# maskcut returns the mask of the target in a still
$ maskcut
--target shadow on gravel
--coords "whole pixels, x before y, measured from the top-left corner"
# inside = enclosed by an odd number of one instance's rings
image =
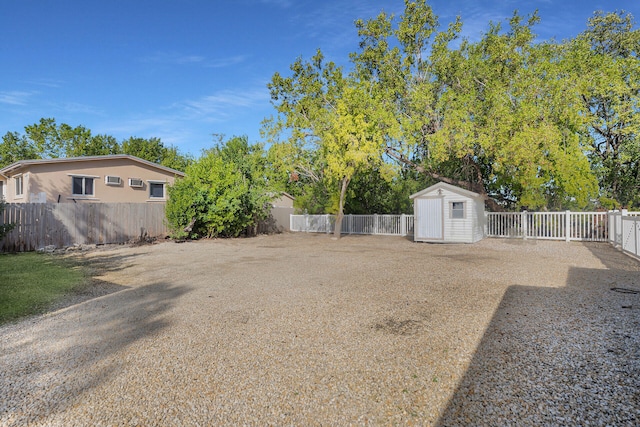
[[[0,363],[5,374],[0,375],[0,389],[3,401],[0,407],[0,425],[23,425],[35,422],[46,422],[47,415],[64,411],[81,400],[83,391],[93,388],[108,380],[112,374],[125,365],[128,361],[110,357],[123,349],[155,335],[172,323],[166,313],[173,307],[176,300],[189,291],[188,287],[159,283],[131,289],[88,301],[34,322],[23,322],[0,331],[0,338],[3,342],[0,348]]]
[[[570,268],[565,288],[556,288],[516,285],[508,288],[485,333],[464,376],[438,422],[437,426],[498,425],[584,425],[587,421],[592,425],[640,425],[640,295],[618,293],[611,290],[613,285],[638,288],[640,276],[637,264],[606,244],[593,244],[588,247],[607,269]]]
[[[110,272],[121,271],[132,266],[136,265],[135,260],[147,254],[147,252],[140,251],[134,254],[118,255],[114,254],[108,255],[98,252],[90,256],[82,255],[72,255],[71,258],[75,262],[90,270],[90,275],[98,275],[105,272]]]
[[[87,283],[77,288],[72,292],[51,304],[45,311],[50,312],[56,311],[100,297],[124,290],[130,287],[113,283],[96,278],[107,272],[121,271],[131,266],[135,265],[134,259],[145,254],[141,252],[136,254],[122,255],[94,256],[90,258],[82,254],[68,256],[72,263],[82,267],[88,277]]]

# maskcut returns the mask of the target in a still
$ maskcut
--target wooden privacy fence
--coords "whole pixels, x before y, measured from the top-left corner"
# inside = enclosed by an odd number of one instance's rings
[[[0,251],[9,252],[33,251],[51,245],[60,248],[77,244],[99,244],[124,243],[144,235],[151,237],[165,236],[168,232],[165,220],[165,203],[63,203],[59,204],[43,203],[30,203],[28,204],[7,204],[4,212],[0,217],[0,223],[17,223],[16,227],[0,242]]]
[[[344,234],[392,235],[404,236],[413,235],[414,219],[413,215],[403,215],[345,215],[342,222],[341,231]],[[290,215],[290,230],[300,232],[309,232],[330,233],[335,230],[336,215]]]
[[[487,218],[486,235],[488,237],[560,240],[570,241],[574,240],[583,241],[608,241],[608,212],[573,212],[569,211],[559,212],[530,212],[513,213],[491,212],[486,214]]]

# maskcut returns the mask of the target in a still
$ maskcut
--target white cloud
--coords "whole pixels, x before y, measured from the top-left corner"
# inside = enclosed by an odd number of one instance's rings
[[[40,78],[42,79],[38,79],[26,81],[26,83],[33,85],[41,86],[51,88],[59,88],[63,86],[64,81],[52,79],[44,78]]]
[[[35,92],[17,91],[9,91],[5,92],[0,90],[0,103],[19,106],[26,105],[30,97],[35,94]]]
[[[243,62],[249,57],[246,55],[237,55],[235,56],[227,57],[223,58],[213,59],[206,61],[205,66],[211,68],[221,68],[230,66],[238,64]]]
[[[175,108],[182,109],[183,114],[193,117],[199,117],[214,121],[228,116],[234,112],[243,109],[249,109],[258,105],[264,105],[269,99],[268,91],[263,88],[259,89],[252,89],[241,91],[237,91],[225,90],[193,100],[188,100],[175,104]]]
[[[141,57],[141,61],[147,63],[175,64],[181,65],[188,64],[196,64],[204,62],[206,58],[200,55],[190,54],[185,54],[173,52],[157,52],[153,54],[142,58]]]
[[[91,129],[95,133],[103,133],[115,136],[119,140],[134,136],[145,138],[154,137],[160,137],[164,143],[173,144],[184,150],[196,153],[212,141],[212,135],[221,124],[225,124],[245,118],[249,121],[254,119],[256,115],[262,116],[261,112],[269,102],[269,94],[267,88],[256,86],[248,89],[224,90],[197,98],[184,100],[164,107],[157,110],[133,114],[118,118],[111,118],[104,122],[92,125]],[[259,122],[252,123],[247,125],[247,133],[252,127],[259,126]],[[238,130],[239,134],[246,131]]]
[[[141,62],[175,65],[199,65],[210,68],[221,68],[235,65],[244,61],[249,57],[245,55],[237,55],[219,58],[208,58],[202,55],[190,54],[184,54],[173,52],[156,52],[158,53],[141,58]]]

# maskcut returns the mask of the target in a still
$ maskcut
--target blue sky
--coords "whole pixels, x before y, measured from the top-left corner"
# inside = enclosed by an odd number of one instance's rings
[[[319,47],[331,61],[348,66],[348,53],[357,49],[357,36],[353,23],[356,19],[373,17],[381,10],[401,14],[404,4],[401,0],[37,0],[0,0],[0,136],[11,130],[24,133],[24,126],[35,123],[42,117],[54,117],[58,123],[86,126],[95,134],[110,134],[121,140],[133,136],[148,138],[155,137],[197,156],[201,150],[213,146],[213,134],[247,135],[251,143],[259,142],[261,121],[274,113],[266,86],[276,71],[286,74],[289,66],[297,57],[310,58]],[[540,39],[572,37],[585,29],[587,20],[595,10],[612,11],[623,8],[640,20],[640,0],[607,1],[603,0],[434,0],[429,3],[439,17],[442,28],[460,14],[464,24],[463,35],[473,40],[478,39],[491,21],[505,22],[516,8],[523,15],[538,9],[542,20],[535,30]]]

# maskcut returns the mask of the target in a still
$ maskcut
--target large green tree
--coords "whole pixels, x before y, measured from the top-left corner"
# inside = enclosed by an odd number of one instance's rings
[[[597,192],[597,186],[579,138],[582,122],[576,107],[579,103],[578,94],[568,80],[560,50],[553,44],[536,42],[532,29],[539,19],[535,13],[526,19],[515,13],[505,31],[500,24],[492,24],[479,42],[460,41],[458,48],[451,47],[461,28],[461,21],[453,22],[446,31],[437,32],[437,20],[426,1],[406,1],[405,10],[396,26],[394,18],[384,14],[365,22],[358,22],[361,38],[360,51],[352,55],[361,77],[375,81],[375,90],[384,95],[402,130],[401,138],[388,138],[387,154],[405,164],[410,165],[436,179],[465,187],[485,196],[494,210],[509,204],[533,208],[552,207],[585,207]]]
[[[592,165],[598,176],[602,195],[606,199],[612,199],[623,206],[640,205],[640,29],[634,29],[634,21],[632,16],[623,12],[605,13],[597,11],[589,21],[587,30],[569,43],[568,58],[572,61],[583,103],[582,110],[589,128],[585,138],[592,147]]]
[[[387,126],[391,121],[379,94],[372,94],[367,86],[368,82],[343,75],[342,69],[331,62],[326,63],[320,50],[308,63],[298,58],[291,67],[292,74],[286,78],[276,72],[269,86],[273,102],[279,114],[272,128],[288,130],[288,143],[296,147],[302,147],[319,152],[315,168],[320,170],[318,174],[335,189],[329,193],[332,203],[332,211],[336,212],[335,237],[340,236],[346,196],[350,182],[358,172],[377,167],[386,170],[389,166],[381,163],[386,134],[391,134],[393,128]]]
[[[440,32],[437,17],[425,0],[405,1],[405,12],[398,18],[383,12],[373,19],[356,21],[360,42],[357,51],[351,54],[352,68],[346,76],[342,68],[330,62],[325,64],[320,50],[309,62],[295,61],[287,78],[276,72],[269,86],[278,115],[270,130],[283,130],[289,142],[306,149],[319,151],[315,170],[321,170],[323,178],[335,181],[338,219],[343,209],[349,183],[359,173],[381,167],[388,176],[389,162],[381,162],[383,152],[404,167],[410,167],[432,179],[459,185],[484,195],[491,209],[514,207],[543,208],[585,208],[599,191],[587,155],[589,148],[581,138],[586,128],[576,76],[562,46],[554,43],[537,43],[533,29],[539,19],[536,13],[526,18],[514,13],[506,29],[494,22],[479,41],[457,40],[463,24],[459,19]]]

